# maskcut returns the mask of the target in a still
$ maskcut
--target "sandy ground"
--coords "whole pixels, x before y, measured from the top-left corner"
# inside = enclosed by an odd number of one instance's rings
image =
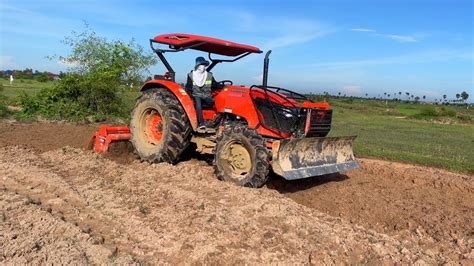
[[[204,161],[191,158],[177,165],[141,163],[119,146],[115,147],[118,151],[105,158],[82,149],[95,127],[53,123],[20,124],[3,121],[0,125],[0,264],[45,263],[121,263],[261,263],[301,263],[305,264],[336,263],[459,263],[468,265],[474,263],[473,212],[474,206],[473,177],[437,169],[370,159],[360,159],[362,168],[346,173],[289,182],[273,175],[267,187],[260,189],[241,188],[216,180],[211,167]]]

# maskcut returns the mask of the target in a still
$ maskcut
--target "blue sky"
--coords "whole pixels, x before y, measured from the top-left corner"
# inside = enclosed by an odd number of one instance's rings
[[[190,33],[216,37],[257,46],[264,50],[272,49],[269,83],[303,92],[339,92],[349,95],[381,95],[385,92],[392,94],[399,91],[408,91],[420,96],[425,95],[430,99],[439,98],[445,93],[452,99],[457,92],[466,91],[474,98],[473,1],[451,0],[393,0],[351,1],[347,0],[319,1],[179,1],[62,0],[22,1],[0,0],[0,69],[31,67],[40,70],[58,71],[67,69],[67,65],[44,58],[51,55],[66,55],[69,51],[60,41],[73,30],[82,31],[85,20],[97,33],[111,39],[135,40],[148,50],[148,39],[158,34],[176,32]],[[219,65],[213,71],[217,79],[230,79],[237,83],[248,85],[260,83],[263,55],[254,55],[236,63]],[[192,68],[195,56],[204,55],[197,52],[174,53],[167,57],[177,71],[178,81],[183,80],[187,72]],[[152,73],[162,73],[165,69],[159,64],[151,68]]]

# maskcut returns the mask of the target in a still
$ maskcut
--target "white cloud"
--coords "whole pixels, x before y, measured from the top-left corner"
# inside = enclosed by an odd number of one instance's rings
[[[65,28],[74,26],[80,22],[64,17],[60,17],[39,13],[26,9],[8,6],[6,5],[0,5],[0,11],[2,15],[2,26],[0,31],[3,36],[7,36],[10,34],[20,34],[26,36],[38,36],[52,38],[62,38],[66,32]]]
[[[57,62],[59,66],[73,68],[79,66],[79,62],[73,61],[64,60],[61,60],[57,61]]]
[[[375,29],[365,28],[353,28],[349,30],[351,31],[360,32],[371,33],[372,35],[379,36],[385,38],[386,38],[399,42],[403,43],[412,42],[418,42],[417,38],[415,36],[409,35],[390,34],[378,33]]]
[[[262,49],[267,50],[291,46],[308,42],[319,37],[320,37],[325,35],[329,33],[321,29],[321,31],[316,31],[309,33],[300,32],[284,33],[284,35],[273,38],[262,44]]]
[[[236,12],[231,15],[237,18],[233,27],[238,31],[257,35],[261,40],[259,45],[262,49],[267,50],[277,48],[287,47],[308,42],[312,40],[332,33],[337,30],[334,26],[315,20],[275,16],[267,17],[254,14],[247,12]]]
[[[349,30],[352,30],[350,31],[363,32],[375,32],[375,31],[374,29],[362,28],[354,28]]]
[[[362,91],[362,87],[358,85],[345,85],[347,86],[343,86],[342,91],[343,93],[351,96],[360,95],[361,95]]]
[[[312,67],[317,68],[344,69],[383,65],[402,64],[419,64],[437,62],[446,62],[458,60],[474,60],[474,53],[471,51],[449,50],[438,50],[432,51],[398,55],[398,56],[358,60],[333,62],[313,64],[299,67],[310,68]]]
[[[263,79],[263,74],[258,74],[260,75],[254,76],[253,75],[252,79],[254,82],[261,83],[261,82]]]
[[[391,34],[393,35],[381,35],[399,42],[416,42],[418,41],[415,37],[406,35],[395,35]]]
[[[0,69],[5,70],[9,69],[13,69],[17,68],[17,65],[15,64],[12,56],[8,56],[0,55]]]

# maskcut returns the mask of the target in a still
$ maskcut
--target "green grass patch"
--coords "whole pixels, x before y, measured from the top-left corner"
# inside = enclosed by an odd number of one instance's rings
[[[440,106],[428,104],[417,104],[394,101],[366,100],[362,99],[330,99],[329,101],[334,111],[332,136],[353,135],[358,135],[354,148],[356,156],[373,157],[397,161],[439,167],[455,171],[474,174],[474,108],[468,109],[464,106]],[[9,103],[13,103],[18,100],[20,95],[26,94],[32,96],[37,95],[41,89],[46,89],[44,93],[50,91],[56,83],[50,82],[44,83],[32,80],[22,82],[16,81],[11,87],[6,80],[1,80],[2,84],[0,88],[0,117],[12,115],[7,107]],[[136,97],[140,95],[138,88],[132,89],[125,87],[115,92],[121,100],[119,111],[115,117],[127,123],[130,119],[129,114],[134,105]],[[58,112],[73,111],[83,112],[81,108],[71,109],[71,102],[61,107],[62,103],[59,99],[52,104],[50,100],[40,102],[43,106],[36,106],[37,101],[24,105],[42,109],[42,113],[52,112],[50,117],[54,118]],[[54,93],[42,98],[43,99],[59,95]],[[442,122],[447,119],[454,123],[450,124]],[[109,114],[106,119],[114,119]],[[14,117],[22,118],[21,114]],[[94,113],[86,113],[90,115]]]
[[[0,95],[0,118],[3,118],[8,116],[12,114],[11,113],[8,109],[6,101],[6,97],[1,94]]]
[[[10,84],[8,79],[0,79],[0,83],[4,89],[0,93],[6,97],[7,101],[14,102],[18,100],[20,96],[24,94],[29,95],[34,95],[38,93],[41,89],[46,88],[51,88],[56,82],[52,81],[44,82],[39,82],[35,80],[30,79],[24,80],[14,80],[13,84]]]
[[[334,114],[332,136],[353,135],[358,135],[354,147],[355,156],[363,156],[374,157],[398,161],[440,167],[456,171],[474,174],[474,124],[440,124],[417,120],[402,119],[388,116],[365,114],[336,109]]]

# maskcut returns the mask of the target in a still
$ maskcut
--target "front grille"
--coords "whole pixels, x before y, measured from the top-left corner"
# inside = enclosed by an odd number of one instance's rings
[[[329,132],[331,128],[332,114],[332,110],[316,109],[308,109],[308,114],[307,112],[308,117],[307,122],[306,129],[306,137],[325,137]]]

